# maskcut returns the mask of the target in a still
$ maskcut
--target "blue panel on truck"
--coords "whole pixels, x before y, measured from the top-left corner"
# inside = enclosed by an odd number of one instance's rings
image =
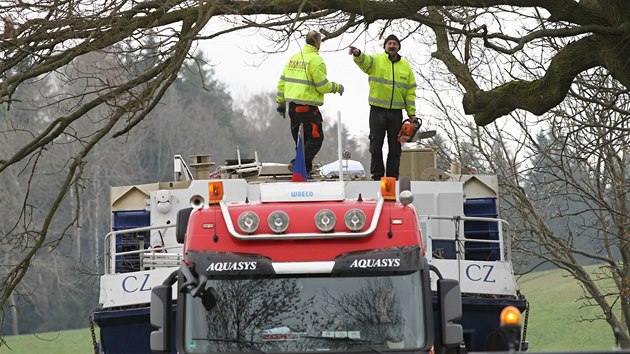
[[[433,258],[444,259],[456,259],[456,249],[454,240],[432,240],[432,249],[433,255],[432,253]]]
[[[119,252],[138,250],[140,244],[145,243],[146,245],[146,240],[149,239],[149,232],[140,232],[138,233],[132,233],[120,234],[116,235],[116,251]]]
[[[526,306],[526,300],[522,300],[507,298],[490,298],[462,297],[462,318],[459,322],[463,328],[465,344],[468,352],[506,351],[508,350],[507,344],[500,329],[500,314],[504,307],[511,305],[515,306],[524,313]],[[434,320],[436,339],[439,338],[440,323],[439,306],[436,296],[433,296]]]
[[[121,210],[117,211],[112,211],[113,216],[112,223],[112,227],[113,231],[117,231],[122,230],[147,226],[150,226],[150,212],[145,210]],[[150,237],[149,232],[143,231],[116,235],[116,252],[134,251],[139,250],[141,245],[144,245],[144,248],[148,248],[150,241]],[[117,256],[115,263],[115,273],[122,273],[140,270],[140,259],[138,254],[130,255]]]
[[[94,312],[94,320],[100,329],[100,343],[101,351],[106,354],[121,353],[148,354],[152,353],[150,349],[150,334],[154,329],[150,324],[150,310],[148,306],[143,308],[139,308],[110,311],[102,311]],[[171,338],[173,345],[171,353],[176,354],[175,344],[175,306],[174,306]]]
[[[478,221],[464,221],[464,231],[467,238],[492,239],[498,239],[498,222]]]
[[[150,225],[150,212],[146,210],[119,210],[117,211],[112,211],[113,215],[113,219],[112,224],[113,229],[125,229],[146,226]]]
[[[497,215],[496,198],[470,198],[465,200],[464,205],[464,214],[467,216],[490,217],[496,217]]]
[[[499,244],[496,243],[464,242],[465,260],[495,261],[501,259]],[[491,221],[473,221],[469,220],[464,222],[464,234],[467,239],[499,240],[499,226],[497,222]],[[471,198],[464,201],[464,212],[467,217],[475,217],[496,218],[498,215],[496,203],[496,198]]]
[[[464,242],[465,256],[465,260],[490,261],[496,261],[500,260],[500,251],[499,244],[495,243],[473,242]]]

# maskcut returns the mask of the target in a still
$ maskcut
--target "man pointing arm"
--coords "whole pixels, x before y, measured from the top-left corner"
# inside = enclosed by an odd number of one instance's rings
[[[401,47],[399,39],[394,35],[389,35],[384,42],[384,52],[380,54],[368,55],[361,52],[358,48],[351,46],[348,51],[354,58],[355,64],[368,75],[370,115],[369,117],[371,165],[370,169],[373,180],[379,180],[384,176],[399,178],[401,143],[396,140],[402,125],[403,117],[402,112],[403,108],[412,121],[416,119],[415,98],[416,83],[414,74],[408,62],[398,54]],[[385,137],[387,137],[388,145],[387,165],[384,167],[382,149]]]

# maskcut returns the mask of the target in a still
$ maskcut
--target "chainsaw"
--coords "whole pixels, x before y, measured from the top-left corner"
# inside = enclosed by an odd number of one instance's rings
[[[416,118],[413,122],[410,118],[404,120],[397,138],[398,142],[404,143],[413,141],[413,139],[422,124],[420,119]]]

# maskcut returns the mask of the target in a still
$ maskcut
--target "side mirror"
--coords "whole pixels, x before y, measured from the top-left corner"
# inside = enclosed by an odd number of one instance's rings
[[[191,207],[182,209],[177,212],[176,235],[176,239],[178,243],[182,243],[183,245],[185,239],[185,235],[187,231],[188,222],[190,218],[191,213],[194,209]]]
[[[462,308],[461,293],[458,281],[451,279],[441,279],[437,281],[438,295],[440,300],[441,334],[442,344],[446,347],[450,347],[459,346],[463,340],[463,330],[461,325],[453,322],[459,320],[462,315]]]
[[[153,352],[160,353],[170,353],[171,345],[171,334],[170,327],[172,323],[172,290],[170,285],[160,285],[153,287],[151,294],[150,321],[152,326],[158,328],[150,333],[150,347]]]

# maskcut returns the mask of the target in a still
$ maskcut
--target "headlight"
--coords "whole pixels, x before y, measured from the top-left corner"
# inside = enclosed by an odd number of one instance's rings
[[[365,214],[362,210],[358,209],[352,209],[345,213],[344,217],[345,225],[352,231],[360,231],[366,223],[366,218]]]
[[[238,225],[241,230],[245,233],[250,234],[254,233],[258,228],[260,223],[260,219],[256,213],[249,211],[247,211],[240,214],[238,218]]]
[[[199,195],[195,195],[190,198],[190,204],[192,208],[196,210],[201,209],[205,206],[204,205],[205,201],[203,197]]]
[[[327,232],[331,231],[334,227],[336,223],[336,216],[331,210],[325,209],[318,212],[315,217],[315,223],[318,229],[323,232]]]
[[[283,233],[288,228],[289,222],[289,216],[283,211],[275,211],[268,216],[268,222],[270,229],[274,232],[278,234]]]
[[[414,197],[411,191],[407,190],[403,190],[403,191],[399,193],[399,198],[400,202],[404,205],[407,205],[412,203],[414,199]]]

